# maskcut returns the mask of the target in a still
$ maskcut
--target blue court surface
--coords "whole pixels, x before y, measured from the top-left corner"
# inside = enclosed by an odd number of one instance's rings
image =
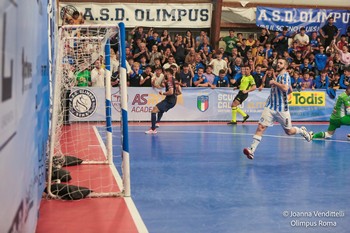
[[[248,160],[242,153],[243,148],[249,146],[256,128],[256,123],[232,126],[221,124],[172,124],[162,123],[157,135],[147,135],[143,133],[149,126],[129,126],[132,197],[149,231],[153,233],[252,233],[328,232],[348,233],[350,228],[350,143],[345,136],[350,132],[350,128],[344,127],[338,129],[332,140],[321,140],[306,142],[300,135],[287,136],[279,125],[268,128],[256,152],[254,160]],[[327,125],[306,125],[307,129],[315,132],[327,130]],[[119,129],[114,127],[116,133]]]

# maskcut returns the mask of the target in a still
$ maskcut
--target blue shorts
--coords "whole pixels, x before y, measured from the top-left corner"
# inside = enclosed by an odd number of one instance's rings
[[[159,102],[156,106],[159,110],[161,112],[166,112],[170,109],[173,108],[176,104],[176,100],[174,103],[168,102],[165,98],[163,101]]]

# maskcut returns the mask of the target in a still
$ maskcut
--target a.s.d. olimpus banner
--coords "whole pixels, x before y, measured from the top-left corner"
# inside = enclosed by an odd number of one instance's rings
[[[229,121],[231,118],[231,104],[238,91],[230,88],[218,88],[214,89],[206,88],[183,88],[182,95],[178,96],[177,103],[175,107],[167,112],[162,119],[164,121]],[[289,100],[291,113],[293,121],[328,121],[333,108],[334,102],[323,90],[314,91],[293,92],[288,96]],[[70,100],[71,98],[70,121],[105,121],[105,98],[104,89],[96,88],[87,88],[83,89],[75,88],[71,91]],[[128,87],[128,117],[130,121],[150,121],[152,107],[165,97],[158,94],[158,89],[144,87],[140,88],[134,87]],[[257,121],[259,120],[267,99],[269,95],[270,89],[264,89],[261,91],[250,92],[248,97],[241,106],[244,111],[250,115],[249,120]],[[112,118],[115,122],[120,120],[120,93],[119,88],[113,88],[111,97],[112,105]]]
[[[148,27],[186,28],[210,28],[211,24],[212,10],[212,4],[208,3],[188,4],[159,3],[155,4],[143,3],[75,3],[59,3],[60,17],[60,24],[62,24],[62,20],[65,12],[70,15],[75,11],[81,12],[85,20],[86,24],[110,24],[124,22],[127,27],[143,26]]]
[[[256,13],[256,25],[260,27],[268,28],[269,30],[276,31],[281,31],[284,26],[288,27],[289,31],[298,31],[301,27],[305,27],[307,33],[310,33],[314,31],[318,31],[327,23],[327,19],[331,16],[334,17],[334,25],[338,27],[342,34],[346,34],[347,27],[350,25],[350,10],[341,10],[309,8],[280,8],[266,7],[258,6]]]

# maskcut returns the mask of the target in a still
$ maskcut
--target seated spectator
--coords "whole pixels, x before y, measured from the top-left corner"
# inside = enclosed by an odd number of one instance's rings
[[[204,75],[204,68],[199,68],[197,74],[195,74],[193,79],[193,83],[195,87],[215,87],[215,86],[209,83],[207,79]]]
[[[215,76],[212,71],[213,71],[213,69],[212,65],[208,65],[206,68],[206,73],[205,71],[204,75],[211,84],[213,84],[215,77]]]
[[[105,70],[101,67],[101,63],[99,59],[97,59],[94,64],[95,67],[94,68],[91,72],[91,86],[94,87],[104,87],[105,85]]]
[[[342,34],[339,41],[338,41],[336,45],[339,50],[343,50],[343,46],[348,46],[348,41],[346,39],[346,35],[344,34]]]
[[[204,38],[202,43],[198,46],[197,51],[199,52],[203,52],[204,50],[205,47],[210,54],[213,50],[210,44],[209,45],[209,40],[205,38]]]
[[[289,64],[294,60],[289,54],[288,51],[284,51],[283,54],[283,58],[287,60]]]
[[[159,66],[155,68],[155,71],[152,77],[151,83],[152,85],[152,87],[157,88],[161,88],[165,87],[164,82],[164,77],[163,70],[161,66]]]
[[[184,64],[182,68],[182,69],[179,74],[180,79],[180,83],[179,81],[181,87],[192,87],[192,82],[194,75],[192,68],[189,64],[185,63]]]
[[[314,85],[316,89],[327,89],[329,86],[329,77],[327,76],[327,72],[326,70],[322,70],[320,75],[316,76]]]
[[[335,73],[338,73],[338,69],[334,66],[334,64],[333,60],[329,60],[325,69],[326,72],[328,77],[331,78],[332,78]]]
[[[129,76],[128,82],[128,86],[133,87],[139,87],[140,85],[140,83],[142,71],[140,68],[140,63],[136,62],[134,62],[132,66],[132,72]]]
[[[310,74],[309,72],[305,72],[303,75],[303,76],[300,80],[301,89],[303,90],[308,89],[314,89],[314,83],[312,79],[310,78]]]
[[[192,66],[195,62],[195,57],[196,53],[194,48],[190,48],[188,53],[185,58],[185,63],[190,64],[192,64]]]
[[[141,75],[140,82],[140,86],[145,87],[151,87],[152,85],[152,77],[153,75],[151,71],[152,69],[150,65],[146,65],[144,72]]]
[[[350,83],[350,67],[346,67],[344,70],[344,74],[341,75],[340,78],[339,82],[341,90],[342,89],[346,89],[347,87]]]
[[[194,71],[195,75],[197,73],[199,68],[201,68],[205,69],[206,65],[203,62],[203,60],[200,54],[198,53],[196,53],[195,58],[195,63],[191,65],[193,66],[191,67],[194,67]]]
[[[219,72],[219,76],[216,76],[214,80],[213,85],[217,87],[229,87],[229,80],[227,76],[226,75],[226,71],[223,69],[222,68]]]
[[[296,88],[299,92],[301,88],[300,80],[301,80],[300,74],[298,70],[294,70],[293,75],[291,77],[291,85],[293,89]]]

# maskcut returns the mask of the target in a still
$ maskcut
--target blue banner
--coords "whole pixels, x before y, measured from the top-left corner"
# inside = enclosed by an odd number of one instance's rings
[[[231,88],[218,88],[214,89],[194,87],[192,88],[182,88],[182,94],[178,98],[176,106],[163,116],[162,121],[229,121],[231,118],[231,103],[239,91]],[[293,121],[328,121],[334,105],[334,100],[330,99],[326,93],[322,90],[313,91],[292,92],[289,96],[289,102]],[[105,93],[103,88],[88,88],[82,89],[78,88],[74,88],[71,93],[71,98],[70,121],[105,121],[104,115],[105,111]],[[143,87],[128,87],[128,117],[130,121],[150,121],[151,113],[153,107],[165,97],[158,95],[159,89]],[[261,91],[250,92],[248,97],[240,107],[250,116],[249,120],[256,121],[260,119],[266,100],[270,93],[270,89],[264,89]],[[112,94],[111,98],[112,106],[112,118],[115,122],[120,120],[120,93],[119,88],[112,88]]]
[[[342,32],[339,34],[346,34],[346,30],[350,23],[350,10],[342,10],[322,9],[312,8],[314,9],[304,8],[282,8],[264,7],[258,6],[256,14],[256,25],[260,27],[268,28],[269,30],[276,31],[281,31],[284,26],[288,27],[288,31],[298,31],[301,27],[305,27],[306,31],[308,34],[312,32],[317,31],[324,26],[327,22],[328,17],[333,16],[334,18],[334,25]]]

